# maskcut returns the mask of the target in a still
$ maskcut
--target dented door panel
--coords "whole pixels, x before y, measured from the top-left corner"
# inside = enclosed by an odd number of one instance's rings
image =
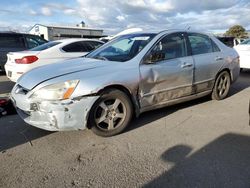
[[[171,100],[190,95],[192,94],[193,70],[194,70],[193,63],[193,59],[190,55],[189,57],[179,58],[160,62],[153,64],[142,64],[140,67],[140,74],[141,78],[140,87],[140,103],[142,108],[151,105],[155,105],[159,103],[164,103]]]

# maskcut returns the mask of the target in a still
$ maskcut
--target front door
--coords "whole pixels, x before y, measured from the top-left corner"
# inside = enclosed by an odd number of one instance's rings
[[[162,39],[156,43],[150,51],[145,57],[140,67],[140,75],[141,79],[139,88],[140,98],[140,102],[141,108],[149,108],[153,106],[162,105],[172,100],[183,97],[191,95],[192,93],[193,74],[194,68],[193,59],[189,52],[187,46],[185,33],[173,33],[165,36]],[[148,57],[152,58],[148,61]]]

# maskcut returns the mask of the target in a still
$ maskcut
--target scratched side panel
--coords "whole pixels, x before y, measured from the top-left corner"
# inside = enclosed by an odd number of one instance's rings
[[[139,92],[140,94],[140,103],[142,108],[148,106],[153,105],[186,96],[191,95],[192,91],[193,73],[193,66],[184,69],[182,66],[183,63],[193,63],[192,57],[186,57],[161,62],[154,64],[145,64],[140,66],[140,73],[141,79]]]

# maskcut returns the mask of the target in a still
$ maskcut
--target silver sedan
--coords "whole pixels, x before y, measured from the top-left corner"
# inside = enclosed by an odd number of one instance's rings
[[[209,95],[216,100],[224,99],[228,94],[231,85],[237,78],[239,74],[239,56],[235,50],[224,45],[212,35],[188,31],[169,30],[158,33],[149,33],[143,32],[125,35],[116,38],[89,54],[85,57],[45,66],[32,70],[24,75],[18,80],[11,93],[11,98],[17,109],[19,115],[29,124],[50,131],[91,129],[96,134],[102,136],[111,136],[122,132],[129,124],[131,118],[149,110],[163,107]]]

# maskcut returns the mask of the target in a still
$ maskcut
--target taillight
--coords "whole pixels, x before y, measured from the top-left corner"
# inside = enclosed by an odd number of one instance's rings
[[[15,62],[18,64],[29,64],[33,63],[38,60],[38,57],[34,56],[26,56],[20,59],[15,59]]]

